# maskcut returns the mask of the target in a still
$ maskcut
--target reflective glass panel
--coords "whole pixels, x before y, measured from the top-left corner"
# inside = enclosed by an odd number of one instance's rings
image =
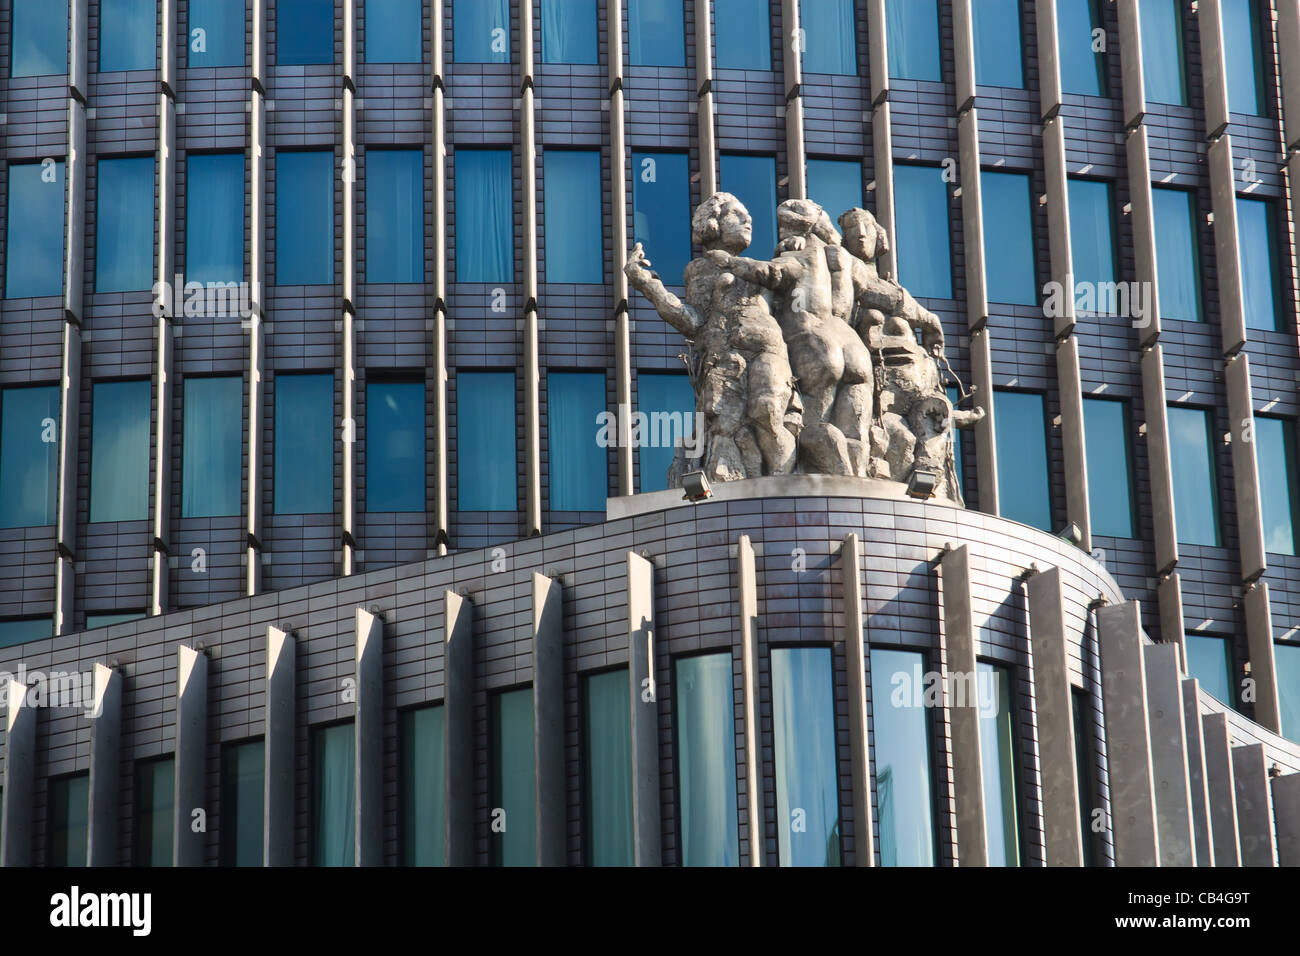
[[[996,432],[998,485],[998,496],[1002,516],[1051,532],[1057,530],[1052,527],[1052,517],[1043,398],[1040,394],[994,390],[994,413],[997,426]]]
[[[631,740],[628,670],[622,668],[583,677],[584,722],[585,822],[587,864],[597,866],[633,866]]]
[[[491,808],[493,824],[489,829],[491,858],[494,865],[517,866],[534,866],[536,860],[533,692],[530,687],[490,695],[490,746]]]
[[[598,59],[597,18],[596,0],[541,0],[542,62],[564,64],[596,64]]]
[[[800,0],[799,26],[803,33],[802,67],[803,73],[815,73],[853,75],[857,73],[854,0]]]
[[[1190,321],[1203,321],[1201,306],[1201,287],[1194,194],[1187,191],[1152,187],[1152,193],[1156,254],[1158,298],[1162,318]]]
[[[423,512],[425,508],[425,387],[423,382],[383,381],[369,381],[366,391],[365,482],[366,510],[370,512]]]
[[[334,381],[332,373],[317,374],[278,374],[274,381],[275,409],[274,438],[274,509],[276,514],[320,514],[332,512],[334,499]]]
[[[1259,486],[1265,544],[1268,552],[1290,555],[1296,555],[1295,520],[1300,511],[1300,488],[1297,479],[1297,449],[1294,421],[1255,415],[1254,422],[1254,443],[1257,457]]]
[[[355,730],[352,721],[311,729],[312,785],[312,866],[350,867],[355,865]]]
[[[453,35],[453,59],[459,63],[511,63],[510,13],[508,0],[454,0],[452,31]]]
[[[681,864],[685,866],[738,866],[737,757],[735,731],[733,660],[729,652],[679,658],[675,663],[674,696],[676,715],[676,732]]]
[[[1180,0],[1139,0],[1139,28],[1146,99],[1151,102],[1178,105],[1187,105],[1181,9]]]
[[[67,74],[68,28],[69,4],[45,0],[12,0],[11,15],[11,76],[19,77]]]
[[[65,194],[64,162],[51,160],[43,163],[10,164],[7,213],[6,276],[6,298],[18,298],[59,295],[63,292],[64,216]]]
[[[722,190],[733,194],[743,203],[753,219],[752,239],[747,251],[749,255],[769,259],[775,250],[777,237],[776,215],[777,199],[775,157],[728,155],[720,156],[720,184]]]
[[[154,160],[151,156],[119,159],[102,159],[97,162],[95,268],[96,292],[113,292],[151,289],[153,284],[155,215],[154,190]]]
[[[281,285],[330,284],[334,282],[334,153],[327,151],[294,152],[282,151],[276,153],[276,217],[275,268],[276,282]]]
[[[896,165],[894,174],[896,227],[896,257],[898,265],[898,279],[914,296],[944,299],[953,298],[948,191],[939,167]]]
[[[187,378],[184,382],[184,407],[182,485],[182,518],[241,515],[243,396],[242,376]]]
[[[173,865],[174,787],[174,758],[168,757],[160,759],[141,761],[136,764],[134,803],[135,807],[135,831],[134,866],[167,867]]]
[[[186,199],[186,282],[242,282],[244,274],[244,157],[242,153],[225,154],[192,154],[187,158]]]
[[[1083,399],[1089,510],[1093,534],[1127,538],[1134,536],[1134,526],[1128,407],[1123,401]]]
[[[673,153],[634,153],[633,158],[633,225],[635,242],[641,243],[655,270],[667,286],[682,286],[684,269],[691,257],[690,197],[689,172],[686,154]]]
[[[118,382],[102,382],[93,384],[90,495],[90,522],[141,520],[147,518],[149,493],[151,385],[149,379]]]
[[[58,386],[33,386],[3,389],[0,393],[0,528],[35,527],[53,525],[56,517],[60,396]]]
[[[46,798],[47,867],[85,867],[87,861],[89,774],[83,773],[51,778],[48,783]]]
[[[1260,19],[1260,12],[1254,0],[1220,0],[1220,15],[1222,28],[1229,111],[1256,115],[1266,115]]]
[[[1103,50],[1093,50],[1097,40],[1092,32],[1102,26],[1096,0],[1057,0],[1056,7],[1060,77],[1062,92],[1071,94],[1095,96],[1104,95],[1106,88],[1105,59]]]
[[[861,163],[857,161],[809,159],[807,163],[808,196],[825,210],[834,223],[843,212],[853,208],[863,208],[862,169]]]
[[[870,656],[872,691],[872,742],[874,746],[875,794],[882,866],[934,866],[935,858],[931,764],[932,756],[927,715],[921,696],[915,692],[923,683],[924,655],[918,652],[871,647]]]
[[[982,170],[981,181],[985,248],[991,252],[986,257],[987,297],[989,302],[1025,305],[1037,305],[1037,291],[1029,175]]]
[[[828,647],[802,647],[798,648],[773,648],[770,653],[774,753],[777,799],[777,828],[780,865],[786,866],[837,866],[841,864],[834,696],[831,651]]]
[[[511,282],[514,274],[514,245],[512,175],[512,156],[509,150],[462,150],[455,152],[456,243],[455,248],[457,281],[466,282]]]
[[[771,32],[768,0],[714,0],[714,33],[716,64],[719,69],[732,69],[766,71],[771,69]]]
[[[188,0],[188,66],[192,68],[242,66],[245,61],[245,14],[246,0]]]
[[[1280,268],[1278,264],[1275,206],[1269,201],[1237,197],[1238,238],[1241,267],[1242,290],[1244,299],[1245,323],[1248,328],[1278,330],[1281,311]]]
[[[368,150],[366,154],[366,234],[366,281],[370,283],[418,283],[424,281],[424,211],[423,150]]]
[[[366,61],[372,63],[421,63],[423,58],[422,0],[366,0],[364,8],[365,24],[364,48]]]
[[[1188,675],[1197,679],[1201,688],[1223,703],[1235,709],[1237,706],[1232,677],[1233,668],[1230,641],[1224,637],[1198,634],[1186,634],[1185,641]]]
[[[662,490],[668,487],[667,476],[675,456],[677,445],[695,441],[694,412],[694,395],[687,375],[672,373],[639,373],[638,378],[639,410],[647,416],[640,446],[640,492]],[[700,463],[698,459],[687,459],[688,470],[693,470]]]
[[[517,465],[516,422],[518,405],[514,372],[459,372],[456,377],[456,447],[458,508],[462,511],[515,511],[517,507]]]
[[[1013,723],[1014,703],[1011,686],[1011,676],[1008,668],[977,661],[977,670],[980,693],[980,739],[989,866],[1020,866],[1018,831],[1016,750]],[[988,706],[987,696],[991,691],[996,700],[996,707]]]
[[[601,162],[599,151],[571,151],[550,149],[543,153],[544,222],[545,228],[545,282],[599,284],[603,277],[603,233],[601,199]]]
[[[598,442],[600,424],[598,418],[606,409],[604,372],[550,372],[547,376],[547,406],[549,499],[551,511],[604,511],[608,488],[608,468],[606,451]]]
[[[978,85],[1021,89],[1024,85],[1021,39],[1020,0],[976,0],[971,4],[975,57],[975,77]]]
[[[685,36],[683,0],[628,0],[626,5],[628,21],[628,45],[629,63],[633,66],[685,67]]]
[[[444,735],[445,729],[445,712],[442,704],[399,711],[399,733],[401,760],[399,771],[401,864],[409,866],[442,866],[446,864]]]
[[[157,55],[157,0],[99,0],[99,73],[134,70],[150,70],[155,67]]]
[[[334,0],[276,0],[276,61],[278,65],[332,64],[334,60]]]
[[[255,867],[263,865],[265,753],[264,742],[261,738],[225,744],[221,750],[222,769],[221,786],[220,858],[222,866]]]
[[[1177,534],[1180,543],[1215,546],[1220,543],[1218,515],[1218,496],[1214,448],[1209,417],[1203,409],[1168,406],[1169,441]]]
[[[938,0],[886,0],[886,16],[889,71],[891,78],[917,81],[942,82]]]

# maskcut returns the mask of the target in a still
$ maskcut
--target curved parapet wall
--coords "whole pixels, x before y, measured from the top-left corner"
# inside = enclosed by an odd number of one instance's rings
[[[492,734],[497,691],[533,687],[535,848],[538,863],[579,863],[592,859],[586,775],[588,677],[627,667],[629,784],[626,823],[629,862],[675,864],[685,853],[678,767],[683,729],[676,662],[706,652],[731,654],[734,742],[734,863],[774,865],[794,852],[783,758],[801,701],[774,685],[774,650],[827,649],[826,725],[835,790],[832,857],[848,865],[891,862],[894,840],[880,834],[882,711],[916,679],[937,675],[934,700],[911,688],[924,713],[935,863],[971,865],[1005,860],[1006,832],[995,835],[985,795],[999,800],[1021,863],[1209,862],[1202,845],[1255,862],[1292,858],[1300,750],[1197,692],[1159,646],[1144,641],[1138,616],[1104,568],[1064,540],[1004,519],[886,493],[857,480],[791,477],[729,484],[725,495],[691,506],[677,493],[614,500],[603,524],[0,650],[0,668],[31,689],[58,671],[72,693],[88,675],[86,699],[12,694],[0,748],[4,767],[3,860],[48,863],[47,791],[53,778],[89,773],[89,859],[130,863],[137,808],[118,778],[137,762],[173,754],[177,784],[205,805],[206,835],[176,825],[176,861],[215,864],[222,855],[221,746],[264,737],[265,851],[270,862],[312,862],[312,756],[316,730],[349,720],[356,753],[355,861],[399,863],[410,809],[402,796],[403,747],[394,744],[409,708],[443,704],[445,853],[450,863],[487,864],[495,853]],[[991,665],[1006,677],[996,714],[960,692]],[[872,673],[872,651],[915,651],[918,672]],[[1011,769],[1009,789],[980,777],[983,750],[995,745]],[[1150,715],[1171,691],[1184,706],[1176,731]],[[1184,796],[1177,805],[1154,798],[1171,790]]]

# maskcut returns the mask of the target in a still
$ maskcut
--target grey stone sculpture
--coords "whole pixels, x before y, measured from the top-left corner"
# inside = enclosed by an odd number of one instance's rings
[[[878,478],[907,482],[917,470],[935,476],[935,494],[962,503],[954,462],[953,429],[974,426],[984,412],[955,410],[944,391],[938,366],[944,347],[941,323],[894,280],[880,273],[876,261],[888,248],[888,237],[869,211],[851,208],[839,218],[843,238],[822,208],[810,200],[786,200],[777,209],[779,244],[770,262],[740,256],[752,238],[752,219],[739,199],[719,192],[699,205],[692,219],[693,237],[704,253],[685,267],[685,302],[664,287],[638,243],[624,269],[629,280],[691,344],[688,364],[698,412],[703,413],[702,459],[687,461],[679,451],[668,479],[676,487],[684,470],[701,469],[711,482],[796,472]]]

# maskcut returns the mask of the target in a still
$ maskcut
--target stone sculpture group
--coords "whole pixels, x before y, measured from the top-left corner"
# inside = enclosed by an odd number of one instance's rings
[[[855,207],[839,217],[840,233],[822,208],[810,200],[790,199],[777,206],[778,246],[770,262],[741,256],[752,240],[752,217],[736,196],[720,191],[701,203],[692,217],[693,240],[704,252],[685,267],[685,301],[665,288],[638,242],[624,267],[628,280],[692,346],[686,363],[706,434],[694,444],[703,457],[688,461],[680,450],[667,477],[674,488],[686,471],[702,470],[709,482],[798,473],[864,477],[908,482],[916,471],[935,476],[934,494],[962,503],[954,459],[953,429],[972,426],[983,417],[983,410],[955,410],[943,387],[937,363],[943,360],[944,339],[940,322],[893,279],[880,273],[876,260],[888,250],[888,236],[870,212]]]

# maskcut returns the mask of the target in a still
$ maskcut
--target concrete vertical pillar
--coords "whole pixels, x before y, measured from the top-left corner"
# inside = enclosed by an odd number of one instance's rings
[[[1229,107],[1227,89],[1227,66],[1223,38],[1221,0],[1199,0],[1196,10],[1201,56],[1201,73],[1204,89],[1204,110],[1207,134],[1211,138],[1218,137],[1229,124]]]
[[[88,866],[115,866],[118,861],[118,814],[120,782],[120,753],[122,677],[110,667],[97,662],[94,666],[94,695],[91,722],[88,812]]]
[[[150,615],[162,614],[168,608],[169,570],[168,558],[171,472],[170,419],[172,404],[173,325],[177,306],[182,303],[183,289],[175,288],[166,296],[166,288],[175,283],[174,253],[176,208],[175,201],[176,161],[175,157],[176,107],[174,86],[163,81],[159,95],[158,151],[157,274],[162,308],[154,308],[158,317],[155,332],[153,471],[154,493],[153,498]],[[164,3],[164,11],[170,10],[170,3]],[[168,60],[164,55],[164,72]]]
[[[889,90],[888,29],[885,0],[867,0],[868,55],[871,113],[871,133],[874,180],[868,188],[874,192],[875,217],[889,237],[896,237],[894,205],[891,119],[889,103]],[[891,241],[888,250],[878,257],[877,266],[882,276],[891,277],[896,275],[895,243]]]
[[[713,37],[712,4],[706,1],[695,4],[695,37],[696,41],[695,82],[696,90],[699,152],[700,194],[702,200],[708,198],[718,191],[718,160],[715,127],[714,95],[712,90],[713,70]]]
[[[1137,125],[1145,115],[1144,69],[1141,54],[1139,0],[1118,0],[1124,126],[1127,130]]]
[[[522,199],[524,330],[524,413],[526,533],[532,535],[541,534],[540,425],[540,375],[537,270],[537,241],[536,138],[534,97],[532,3],[518,4],[521,40],[520,45],[520,91],[519,95],[520,183]]]
[[[655,634],[653,580],[653,566],[650,561],[632,552],[627,552],[629,692],[631,715],[631,746],[634,861],[636,866],[659,866],[662,861],[657,695],[655,683]]]
[[[472,606],[468,599],[448,590],[445,594],[444,631],[444,768],[446,791],[446,859],[449,866],[469,866],[475,863],[474,804],[474,689]]]
[[[1255,683],[1254,720],[1275,733],[1281,733],[1281,718],[1268,584],[1261,579],[1245,586],[1242,601],[1245,612],[1248,650],[1251,667],[1251,676]]]
[[[1152,517],[1155,534],[1155,568],[1158,575],[1165,575],[1173,570],[1179,558],[1173,496],[1162,345],[1157,342],[1142,351],[1140,362],[1145,430],[1151,471],[1152,505]]]
[[[1148,346],[1158,338],[1161,330],[1156,271],[1156,257],[1152,194],[1147,127],[1140,125],[1128,132],[1125,140],[1126,166],[1128,172],[1135,267],[1135,277],[1148,291],[1146,313],[1135,320],[1139,346]]]
[[[356,670],[357,689],[355,711],[355,862],[357,866],[378,866],[383,864],[383,779],[384,775],[383,690],[383,619],[371,612],[358,607],[355,612]]]
[[[57,636],[72,630],[75,593],[75,558],[77,545],[78,455],[82,339],[79,325],[65,319],[62,332],[61,354],[59,438],[57,451],[58,459],[58,479],[56,509],[56,565],[53,634]]]
[[[1083,866],[1083,840],[1074,726],[1066,630],[1059,568],[1052,567],[1028,578],[1029,624],[1044,810],[1044,836],[1047,866]]]
[[[1208,149],[1207,162],[1210,179],[1216,264],[1219,281],[1219,303],[1223,354],[1229,357],[1245,346],[1247,339],[1244,312],[1241,265],[1237,241],[1238,235],[1234,162],[1231,135],[1225,133],[1211,141]]]
[[[204,652],[182,645],[177,648],[178,679],[175,718],[175,738],[173,866],[202,866],[205,859],[206,833],[194,831],[195,810],[203,810],[206,817],[205,794],[208,659]]]
[[[1233,779],[1237,804],[1238,834],[1241,851],[1241,865],[1271,867],[1276,865],[1273,811],[1266,758],[1262,744],[1251,744],[1232,748]]]
[[[263,835],[264,843],[264,866],[289,866],[293,864],[294,838],[295,696],[296,641],[294,637],[278,627],[268,626],[266,648]]]
[[[1035,0],[1035,12],[1041,117],[1045,120],[1054,114],[1061,102],[1061,89],[1058,42],[1056,0]]]
[[[844,537],[840,559],[844,615],[843,633],[848,674],[848,696],[850,727],[850,755],[853,799],[854,849],[856,866],[874,866],[874,845],[871,798],[870,756],[868,734],[869,723],[866,699],[866,678],[867,654],[861,579],[861,549],[857,535],[850,533]]]
[[[766,819],[761,774],[761,729],[758,724],[759,704],[759,648],[755,558],[754,550],[748,535],[740,535],[736,553],[740,617],[739,628],[742,653],[742,672],[744,727],[745,783],[749,845],[749,866],[763,866],[766,854]]]
[[[434,522],[433,549],[438,556],[446,555],[449,541],[447,466],[448,435],[447,414],[447,299],[446,129],[443,36],[443,0],[431,0],[429,6],[432,40],[432,171],[434,254],[434,315],[432,321],[432,389],[434,420]]]
[[[1181,671],[1178,647],[1172,644],[1156,644],[1143,647],[1154,789],[1156,796],[1156,815],[1162,866],[1196,866],[1195,842],[1192,823],[1192,802],[1189,780]]]
[[[1190,796],[1192,801],[1192,820],[1195,842],[1197,866],[1207,867],[1215,865],[1209,818],[1209,793],[1206,775],[1206,759],[1202,724],[1199,713],[1199,684],[1195,678],[1182,678],[1181,683]]]
[[[262,564],[262,526],[263,376],[265,368],[265,304],[266,262],[265,257],[267,208],[266,203],[266,109],[262,64],[255,57],[249,93],[249,171],[250,175],[249,206],[250,267],[249,272],[251,314],[242,322],[248,334],[246,431],[247,435],[247,472],[245,514],[245,594],[252,596],[260,591]],[[260,19],[255,12],[255,30],[261,31]],[[345,60],[352,44],[345,38]],[[351,21],[345,13],[345,32]],[[255,51],[260,54],[260,44]]]
[[[340,573],[345,577],[354,573],[355,553],[357,549],[355,516],[356,490],[355,451],[357,434],[356,365],[356,192],[357,169],[356,154],[356,90],[350,78],[345,78],[341,92],[342,114],[342,168],[352,174],[342,176],[340,185],[342,204],[342,311],[340,324],[342,361],[341,452],[342,469]]]
[[[27,703],[28,686],[11,679],[5,683],[6,722],[3,799],[0,803],[0,867],[31,866],[33,796],[34,792],[36,710]]]
[[[1215,863],[1222,868],[1240,866],[1241,859],[1238,835],[1238,818],[1231,741],[1225,713],[1207,714],[1202,719],[1203,737],[1206,761],[1205,768],[1209,802],[1208,807]]]
[[[799,0],[782,0],[782,22],[785,28],[782,57],[788,179],[788,196],[792,199],[807,199],[806,167],[802,96],[802,52],[804,47]]]
[[[1278,864],[1284,867],[1300,866],[1300,773],[1292,773],[1274,777],[1271,782],[1277,833]]]
[[[1275,0],[1276,17],[1278,36],[1277,48],[1280,65],[1283,104],[1284,142],[1288,149],[1300,149],[1300,0]]]
[[[1118,866],[1157,866],[1161,861],[1148,720],[1148,703],[1139,604],[1135,601],[1101,607],[1097,612],[1102,672],[1106,677],[1102,684],[1105,734],[1111,787],[1112,825]]]
[[[609,180],[611,204],[612,256],[616,398],[621,412],[631,408],[631,367],[630,326],[628,311],[628,283],[623,271],[630,242],[627,225],[627,198],[626,181],[628,157],[625,142],[624,115],[622,26],[624,6],[622,0],[607,0],[607,87],[609,99],[610,161]],[[633,493],[633,477],[630,416],[620,413],[617,420],[618,436],[617,462],[619,496]],[[707,145],[701,138],[702,156],[713,155],[702,148]],[[705,198],[712,193],[703,191]],[[709,184],[702,180],[702,188]],[[716,176],[713,181],[716,192]]]
[[[566,864],[567,827],[565,743],[564,643],[562,587],[558,581],[534,572],[532,576],[531,627],[532,631],[536,824],[537,862],[539,866],[562,866]]]
[[[951,677],[964,681],[977,672],[977,640],[973,616],[969,550],[965,544],[955,549],[945,551],[940,560],[940,597],[943,615],[941,640],[944,653],[945,710],[951,732],[953,777],[956,806],[957,841],[957,863],[961,866],[988,866],[988,854],[978,700],[965,699],[959,702],[948,693]]]

